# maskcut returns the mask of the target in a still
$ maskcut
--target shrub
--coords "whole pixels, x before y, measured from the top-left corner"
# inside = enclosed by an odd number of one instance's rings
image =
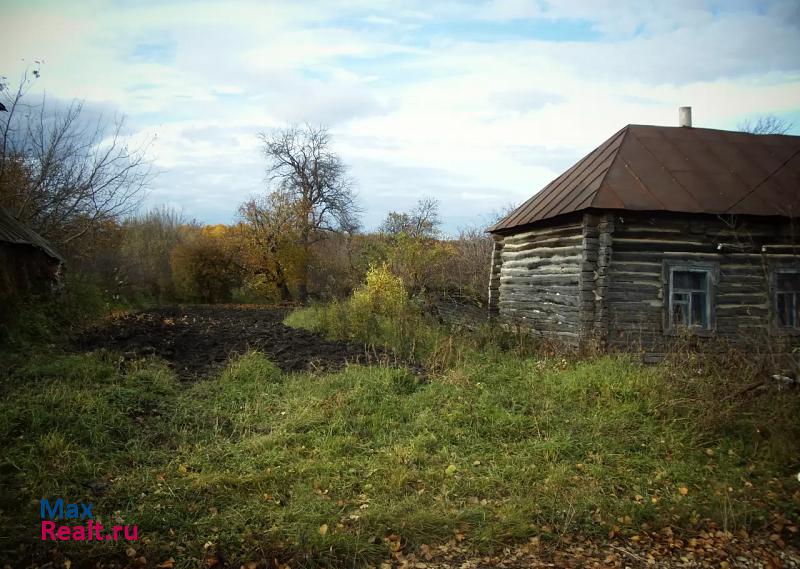
[[[0,349],[8,355],[14,352],[24,358],[24,351],[29,344],[61,343],[69,338],[72,333],[110,309],[120,306],[119,300],[106,292],[96,280],[81,274],[67,273],[63,289],[51,294],[28,297],[3,306],[4,313],[0,319]]]
[[[172,277],[171,258],[172,251],[180,244],[188,233],[181,228],[185,224],[180,213],[167,207],[160,207],[128,218],[121,226],[121,242],[119,250],[119,287],[127,297],[148,296],[156,300],[166,300],[174,297],[174,286]]]
[[[199,231],[186,228],[191,232],[189,237],[172,250],[171,265],[176,291],[180,297],[186,300],[209,303],[229,301],[232,297],[232,291],[239,282],[239,273],[234,260],[225,226],[208,226]]]
[[[365,281],[354,292],[350,298],[344,301],[334,300],[325,305],[319,305],[296,310],[284,320],[287,325],[311,330],[332,339],[336,339],[363,342],[370,345],[392,346],[396,352],[406,355],[414,351],[416,336],[414,330],[423,327],[423,316],[410,297],[402,279],[391,272],[386,263],[369,267]]]
[[[368,270],[365,283],[358,288],[353,294],[348,307],[353,311],[388,317],[399,317],[405,312],[408,302],[408,295],[402,279],[392,274],[387,264],[373,266]]]

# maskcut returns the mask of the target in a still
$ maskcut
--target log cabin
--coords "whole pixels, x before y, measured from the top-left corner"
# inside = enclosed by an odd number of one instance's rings
[[[590,341],[606,349],[639,350],[656,360],[678,337],[691,336],[696,344],[721,339],[734,343],[765,345],[787,352],[800,345],[800,248],[797,219],[800,214],[800,136],[755,134],[692,127],[689,113],[682,107],[680,127],[627,125],[488,230],[494,239],[489,286],[489,315],[527,328],[537,334],[580,346]]]
[[[5,303],[16,297],[47,292],[53,289],[58,283],[63,269],[64,259],[47,240],[12,216],[8,211],[0,206],[0,302]]]

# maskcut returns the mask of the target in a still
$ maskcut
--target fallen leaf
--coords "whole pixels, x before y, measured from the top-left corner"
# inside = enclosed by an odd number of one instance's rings
[[[684,496],[688,494],[688,488],[684,486],[679,488],[679,493]]]
[[[156,566],[159,569],[171,569],[175,566],[175,562],[174,558],[170,557],[170,558],[166,560],[160,564]]]
[[[450,464],[445,470],[446,474],[450,476],[452,476],[456,473],[457,469],[456,465]]]
[[[399,552],[402,549],[401,538],[399,535],[393,534],[387,537],[386,540],[388,541],[391,551],[395,553]]]
[[[432,552],[430,546],[426,544],[422,544],[419,548],[421,553],[426,560],[430,561],[432,558]]]
[[[328,525],[326,524],[322,524],[319,528],[319,532],[321,536],[325,536],[327,534],[328,530]]]

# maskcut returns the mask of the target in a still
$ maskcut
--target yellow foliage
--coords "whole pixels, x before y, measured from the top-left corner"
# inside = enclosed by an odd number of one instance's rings
[[[413,237],[406,234],[400,234],[394,238],[388,257],[389,263],[394,273],[403,276],[405,281],[412,290],[433,289],[439,288],[447,279],[443,271],[448,257],[453,254],[453,248],[451,244],[433,239]]]
[[[319,314],[319,330],[331,337],[366,341],[375,336],[387,321],[395,321],[405,318],[409,309],[409,296],[402,279],[391,272],[387,264],[369,266],[365,281],[354,292],[350,298],[343,302],[334,300],[322,309]]]
[[[366,276],[366,281],[354,292],[350,301],[350,308],[356,312],[391,317],[399,316],[405,310],[408,300],[408,295],[402,279],[391,272],[386,263],[376,266],[370,266]]]
[[[238,283],[238,270],[235,262],[227,228],[223,226],[205,227],[194,234],[190,231],[187,239],[172,250],[171,259],[172,274],[177,293],[184,299],[211,302],[230,301],[232,290]]]
[[[218,224],[214,225],[207,225],[202,228],[202,235],[213,238],[223,239],[229,236],[231,232],[231,228],[223,224]]]

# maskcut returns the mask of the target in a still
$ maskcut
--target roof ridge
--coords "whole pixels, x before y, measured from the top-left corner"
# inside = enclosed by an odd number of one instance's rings
[[[627,127],[622,128],[602,143],[601,145],[590,152],[574,165],[574,172],[581,171],[576,177],[580,179],[580,184],[590,184],[596,177],[587,177],[591,172],[591,166],[595,163],[603,163],[600,159],[607,150],[612,157],[611,165],[616,158],[625,136],[623,131],[626,131]],[[548,200],[548,204],[544,205],[542,213],[546,215],[552,209],[555,204],[549,199],[552,194],[557,194],[557,186],[554,186],[552,191],[546,196],[542,196],[542,200]],[[615,148],[611,148],[616,144],[619,139],[619,145]],[[579,196],[576,195],[571,197],[573,200]],[[558,177],[553,183],[559,180],[562,177]],[[607,174],[607,170],[603,173],[603,177]],[[584,164],[587,160],[589,164]],[[573,171],[571,167],[569,171]],[[563,183],[563,179],[559,184]]]
[[[523,218],[529,213],[528,208],[532,205],[544,205],[547,211],[553,208],[549,198],[558,195],[559,186],[573,174],[580,172],[576,177],[580,178],[587,173],[581,169],[589,159],[591,164],[601,157],[604,152],[614,145],[621,135],[624,139],[624,134],[630,125],[626,125],[602,142],[599,146],[594,148],[569,168],[548,183],[538,192],[526,200],[511,212],[490,227],[487,231],[493,231],[502,229],[502,225],[508,224],[512,227],[518,225]],[[620,139],[619,145],[609,152],[613,157],[611,164],[615,161],[622,143]],[[548,201],[546,205],[538,202]],[[609,167],[603,175],[607,174]]]
[[[622,138],[616,150],[613,158],[609,166],[603,174],[597,189],[595,191],[591,201],[589,207],[594,206],[595,201],[604,185],[607,177],[619,158],[621,149],[628,135],[632,133],[631,128],[632,124],[629,123],[613,136],[622,133]],[[618,194],[610,187],[608,189],[616,195]]]
[[[608,173],[616,161],[623,143],[628,132],[628,125],[615,133],[605,141],[597,148],[591,152],[577,164],[581,164],[594,154],[596,154],[591,162],[597,162],[601,163],[611,158],[611,162],[607,168],[599,174],[601,180],[591,196],[592,203],[599,192],[603,182]],[[587,172],[585,168],[580,176],[581,180],[579,184],[584,185],[584,189],[592,184],[597,179],[598,175],[587,177],[591,171]],[[570,204],[580,197],[580,193],[572,195],[567,203]],[[547,214],[552,209],[554,204],[550,203],[543,213]],[[604,152],[609,151],[609,156],[604,160],[600,160]],[[583,198],[584,203],[588,198]],[[612,148],[615,144],[617,148]]]

